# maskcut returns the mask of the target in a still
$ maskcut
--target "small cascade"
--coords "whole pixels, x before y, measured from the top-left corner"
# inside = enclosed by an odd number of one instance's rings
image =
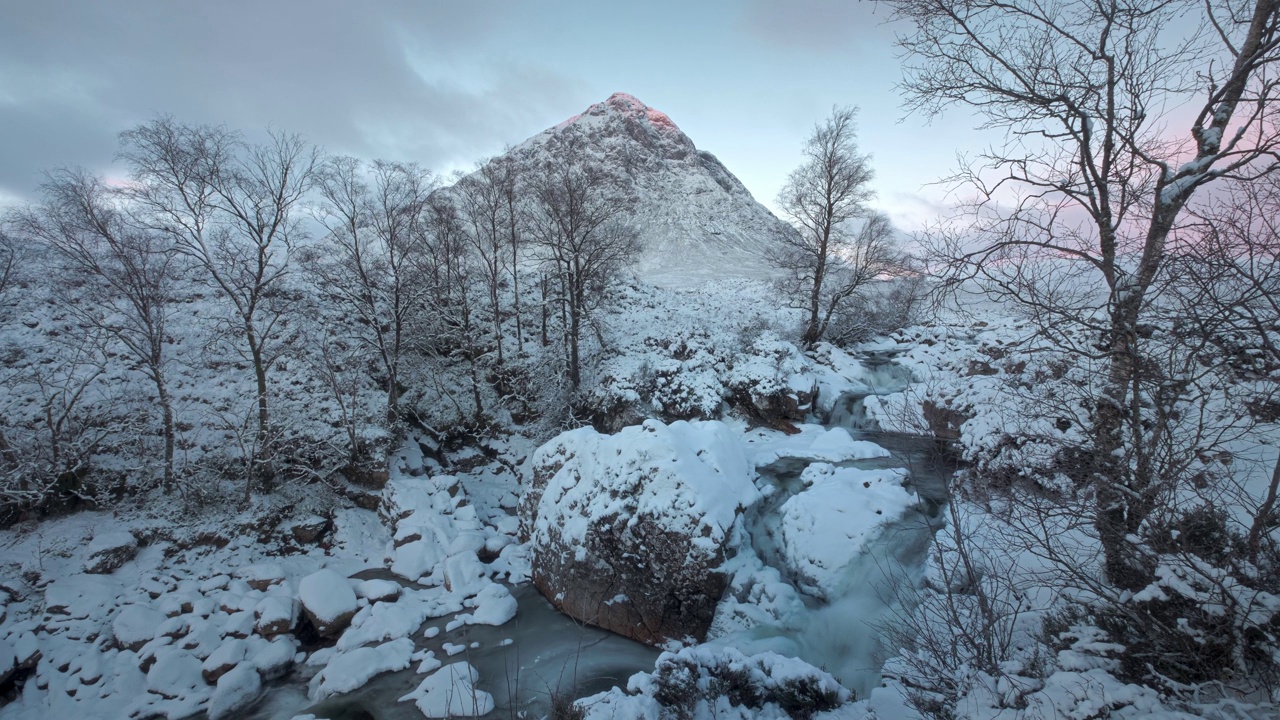
[[[827,670],[862,699],[881,683],[880,670],[887,656],[881,640],[884,629],[911,609],[933,537],[942,524],[941,509],[945,503],[947,480],[954,468],[935,462],[932,456],[933,438],[884,431],[866,412],[865,398],[904,391],[913,380],[911,373],[886,354],[864,356],[866,389],[847,393],[838,399],[825,426],[849,430],[854,439],[871,441],[890,451],[891,457],[849,461],[835,464],[862,469],[907,468],[911,474],[906,485],[920,501],[899,519],[884,526],[855,559],[843,568],[839,587],[824,600],[799,593],[805,609],[772,625],[761,625],[737,635],[717,639],[718,643],[735,646],[746,652],[770,650],[797,657]],[[809,463],[798,458],[761,468],[761,477],[773,485],[774,493],[747,519],[752,548],[761,562],[787,577],[775,540],[780,509],[787,500],[806,488],[799,478]]]

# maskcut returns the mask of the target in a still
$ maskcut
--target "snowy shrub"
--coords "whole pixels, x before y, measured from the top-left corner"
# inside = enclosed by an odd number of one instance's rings
[[[674,653],[664,653],[658,660],[653,673],[639,675],[629,683],[629,691],[651,697],[661,706],[663,718],[691,718],[700,715],[699,708],[713,708],[725,701],[730,707],[744,709],[752,715],[789,717],[804,720],[817,713],[832,710],[851,700],[851,693],[837,683],[832,676],[797,659],[788,658],[769,652],[748,656],[732,648],[711,649],[705,646],[697,646]]]
[[[868,340],[876,336],[883,336],[919,323],[925,314],[925,281],[923,275],[912,275],[876,283],[865,292],[851,297],[837,309],[828,326],[825,339],[833,344],[843,346]]]
[[[1096,623],[1125,648],[1116,672],[1119,678],[1170,691],[1221,681],[1238,688],[1258,685],[1272,691],[1280,687],[1280,577],[1273,571],[1280,558],[1271,547],[1253,553],[1242,535],[1235,531],[1227,514],[1206,505],[1159,518],[1149,532],[1155,580],[1140,592],[1097,608]]]

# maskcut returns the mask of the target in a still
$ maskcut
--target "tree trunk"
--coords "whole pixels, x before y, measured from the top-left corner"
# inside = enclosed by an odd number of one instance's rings
[[[499,277],[495,274],[490,289],[490,300],[493,317],[493,323],[495,338],[497,349],[497,359],[499,364],[504,363],[504,356],[499,297],[497,282]]]
[[[167,491],[172,490],[174,483],[175,426],[171,400],[166,383],[158,368],[153,368],[154,377],[158,395],[158,400],[161,407],[164,444],[164,469],[163,488]]]
[[[569,312],[570,316],[569,321],[570,378],[571,388],[575,393],[579,388],[581,380],[580,367],[580,337],[582,308],[578,290],[572,290],[571,294]]]
[[[400,417],[399,409],[398,372],[392,371],[389,375],[388,379],[387,402],[387,421],[393,425],[399,421]]]
[[[518,251],[516,241],[513,233],[511,245],[512,247],[512,268],[513,290],[513,311],[515,316],[518,353],[522,355],[524,352],[523,343],[521,309],[520,306],[520,292],[518,266]]]
[[[548,294],[547,279],[544,273],[540,279],[541,293],[541,346],[545,348],[549,345],[548,324],[548,309],[547,305],[548,299]]]
[[[251,484],[255,480],[269,480],[274,473],[269,463],[270,451],[270,433],[267,391],[267,371],[262,347],[251,324],[246,321],[246,337],[250,346],[256,385],[258,426],[255,447],[254,456],[251,460],[253,468],[246,491],[246,502],[248,502]]]
[[[825,239],[821,245],[814,271],[814,278],[809,300],[809,315],[806,328],[801,339],[802,344],[807,348],[811,348],[821,339],[822,333],[820,326],[820,317],[821,295],[825,272],[827,245]]]
[[[1148,511],[1138,499],[1145,494],[1150,480],[1133,471],[1130,465],[1131,453],[1139,450],[1125,442],[1126,426],[1140,419],[1129,416],[1127,400],[1133,396],[1135,375],[1138,371],[1136,320],[1140,299],[1134,294],[1121,299],[1112,312],[1108,350],[1110,365],[1107,385],[1098,400],[1094,420],[1093,437],[1095,452],[1094,480],[1097,503],[1095,523],[1104,554],[1104,566],[1109,582],[1124,590],[1137,591],[1148,585],[1153,576],[1140,556],[1140,550],[1130,539],[1142,524]]]

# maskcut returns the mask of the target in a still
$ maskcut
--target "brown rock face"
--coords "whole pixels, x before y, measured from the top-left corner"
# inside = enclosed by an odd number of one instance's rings
[[[330,622],[326,622],[317,617],[313,612],[304,605],[302,611],[319,636],[327,638],[337,638],[349,626],[355,614],[355,610],[339,615]]]
[[[728,580],[718,569],[724,559],[722,549],[696,563],[685,563],[690,554],[690,538],[662,531],[653,524],[642,521],[628,528],[626,518],[619,518],[611,524],[597,525],[590,535],[584,560],[576,561],[572,548],[551,546],[537,547],[533,562],[533,584],[559,610],[582,621],[650,645],[659,645],[671,640],[704,640]]]
[[[930,400],[925,400],[921,407],[923,417],[936,439],[950,441],[959,439],[961,435],[960,427],[970,419],[969,415],[948,405],[940,405]]]

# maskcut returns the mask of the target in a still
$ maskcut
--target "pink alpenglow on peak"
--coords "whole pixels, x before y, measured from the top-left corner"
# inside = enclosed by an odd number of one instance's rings
[[[563,121],[552,128],[553,133],[586,117],[597,117],[607,115],[611,112],[647,120],[649,124],[657,129],[679,133],[679,129],[668,115],[645,104],[635,97],[627,93],[617,92],[602,102],[593,104],[584,111]]]
[[[648,106],[638,99],[628,93],[618,92],[610,96],[604,103],[620,111],[645,116],[653,126],[679,131],[674,123],[666,114]]]

